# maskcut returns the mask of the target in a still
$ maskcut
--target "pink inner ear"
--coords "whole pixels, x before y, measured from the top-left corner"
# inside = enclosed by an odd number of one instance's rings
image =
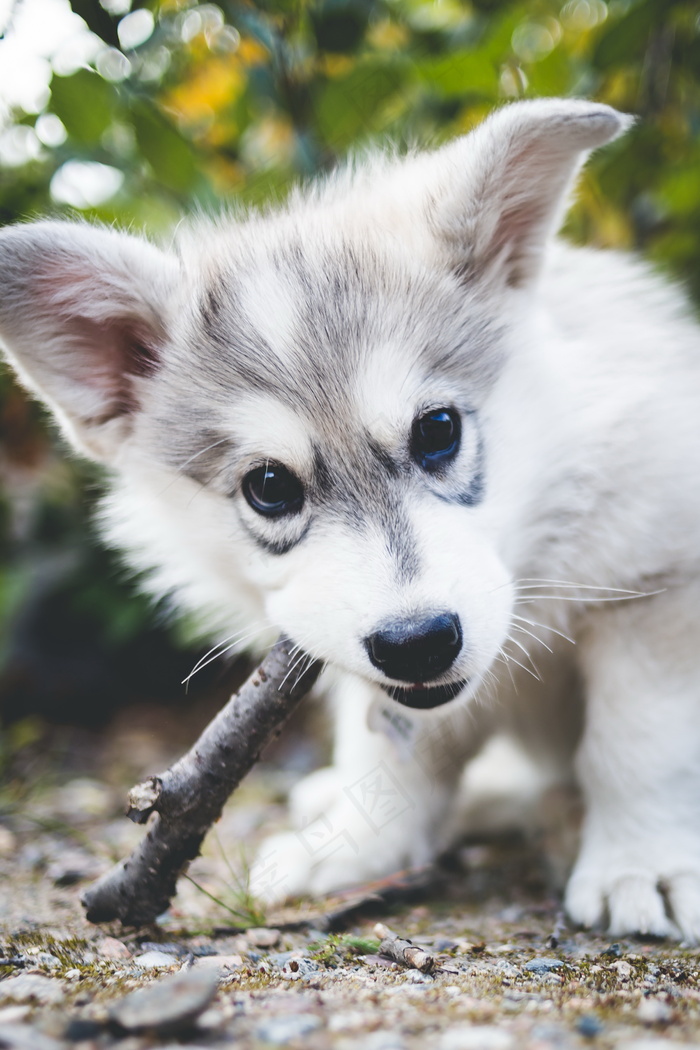
[[[504,210],[497,225],[492,247],[492,259],[503,252],[503,263],[508,273],[507,282],[510,287],[518,287],[526,282],[532,271],[532,263],[537,254],[540,244],[539,235],[544,227],[550,208],[535,198],[521,201],[518,206]]]
[[[517,287],[526,282],[532,271],[533,263],[542,246],[548,221],[556,210],[557,201],[565,186],[571,171],[573,160],[568,151],[563,158],[550,143],[530,142],[508,159],[507,170],[503,173],[502,208],[494,233],[492,248],[492,258],[502,252],[508,273],[508,285]]]
[[[534,135],[525,142],[509,141],[496,157],[493,164],[486,162],[479,176],[470,215],[474,230],[471,243],[466,244],[466,258],[455,268],[460,281],[469,282],[485,271],[494,270],[508,286],[515,288],[529,284],[536,275],[545,243],[557,224],[567,186],[579,163],[581,152],[566,141],[558,141],[550,136]]]
[[[70,329],[70,367],[75,382],[84,384],[94,393],[99,395],[100,411],[83,422],[98,425],[116,417],[133,413],[138,407],[133,380],[137,377],[147,377],[154,374],[159,363],[154,334],[147,331],[143,322],[128,318],[100,321],[82,317],[73,317],[67,322]]]
[[[41,308],[54,313],[56,330],[54,365],[73,388],[76,396],[74,408],[85,424],[99,425],[117,417],[133,413],[138,407],[134,379],[151,376],[159,365],[158,348],[165,338],[160,324],[142,297],[134,275],[118,257],[110,266],[101,266],[102,259],[96,258],[94,271],[89,269],[85,258],[63,256],[53,268],[37,274],[35,286]],[[81,386],[85,396],[80,395]]]

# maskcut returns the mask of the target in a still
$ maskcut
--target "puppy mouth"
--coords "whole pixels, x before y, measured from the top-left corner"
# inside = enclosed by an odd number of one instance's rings
[[[419,683],[406,687],[399,687],[388,685],[381,685],[392,699],[409,708],[425,710],[441,706],[457,697],[467,683],[466,679],[460,681],[432,687]]]

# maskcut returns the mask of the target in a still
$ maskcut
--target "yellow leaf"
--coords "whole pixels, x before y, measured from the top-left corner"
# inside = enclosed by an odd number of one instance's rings
[[[262,64],[269,60],[269,50],[260,43],[248,37],[241,39],[237,53],[244,65],[249,66]]]
[[[400,50],[408,45],[410,36],[407,26],[399,24],[388,19],[383,19],[370,26],[367,37],[368,44],[376,49],[389,52]]]
[[[162,100],[164,107],[175,114],[184,124],[191,125],[211,122],[224,110],[231,106],[242,95],[246,82],[245,74],[237,55],[222,57],[210,56],[206,62],[195,65],[182,82],[168,91]]]

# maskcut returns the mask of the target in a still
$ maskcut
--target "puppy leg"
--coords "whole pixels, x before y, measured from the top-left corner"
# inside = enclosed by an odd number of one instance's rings
[[[338,682],[334,701],[337,707],[337,742],[334,767],[313,773],[292,791],[292,812],[298,830],[270,837],[263,845],[250,877],[253,894],[269,902],[305,893],[321,894],[382,877],[404,868],[428,864],[447,844],[459,779],[465,760],[477,750],[484,738],[469,710],[422,713],[416,720],[374,688],[358,679],[347,677]],[[387,732],[371,730],[367,724],[370,707],[374,710],[370,720],[379,729],[385,719]]]
[[[568,884],[565,904],[574,921],[595,926],[607,919],[611,934],[634,933],[681,936],[692,942],[700,941],[700,629],[698,622],[700,587],[696,584],[596,611],[580,647],[587,690],[586,726],[576,763],[586,806],[580,854]]]

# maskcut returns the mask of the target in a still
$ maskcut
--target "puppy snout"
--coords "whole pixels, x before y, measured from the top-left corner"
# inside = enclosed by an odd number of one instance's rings
[[[409,619],[399,620],[385,625],[378,631],[365,639],[366,650],[373,665],[391,679],[415,683],[429,682],[445,672],[452,666],[462,647],[462,632],[459,617],[451,613],[444,613],[423,620]]]

